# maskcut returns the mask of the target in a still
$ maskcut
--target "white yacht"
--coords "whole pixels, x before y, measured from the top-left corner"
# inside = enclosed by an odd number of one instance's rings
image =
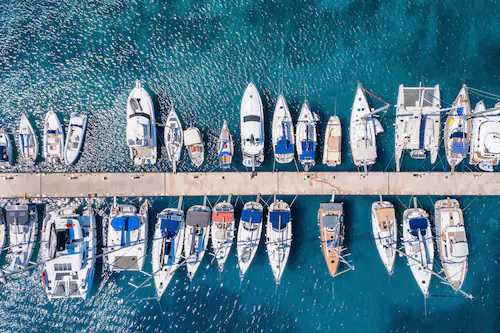
[[[432,87],[404,87],[404,85],[400,85],[398,95],[396,110],[395,133],[395,151],[396,171],[400,171],[401,158],[405,150],[410,150],[410,156],[415,159],[426,159],[426,152],[430,152],[430,160],[432,164],[436,161],[439,149],[441,128],[440,125],[440,111],[441,107],[440,100],[440,90],[439,85]]]
[[[184,143],[188,152],[188,154],[194,166],[199,167],[203,164],[204,160],[204,145],[201,134],[198,128],[192,126],[184,131]]]
[[[8,167],[13,165],[13,150],[11,141],[8,134],[2,129],[0,129],[0,167],[3,168]]]
[[[293,160],[295,152],[295,139],[292,118],[285,98],[281,93],[277,100],[274,112],[272,126],[272,141],[275,159],[277,163],[289,163]]]
[[[264,162],[264,118],[262,102],[258,91],[256,87],[252,82],[247,87],[244,93],[241,104],[240,113],[241,143],[241,148],[243,156],[242,162],[244,166],[253,168],[258,167]]]
[[[88,116],[81,114],[73,113],[70,117],[67,133],[66,141],[64,149],[64,160],[66,165],[70,165],[75,163],[79,156],[82,151],[86,129]]]
[[[253,201],[245,204],[242,211],[239,223],[237,241],[237,250],[238,264],[240,271],[240,277],[243,277],[248,269],[257,251],[260,241],[263,225],[263,208],[260,203]]]
[[[328,121],[325,133],[323,153],[323,164],[333,167],[337,166],[341,164],[341,153],[342,131],[340,120],[338,116],[331,116]]]
[[[279,285],[290,254],[292,239],[292,223],[290,206],[285,201],[278,200],[271,204],[269,207],[266,229],[266,244],[268,257],[276,283]]]
[[[204,256],[207,249],[210,235],[211,209],[204,205],[196,205],[189,208],[186,215],[186,224],[184,236],[185,236],[184,245],[184,253],[187,270],[188,278],[192,280]]]
[[[130,158],[133,159],[135,165],[152,165],[156,163],[157,157],[157,147],[156,128],[154,106],[149,94],[142,86],[141,81],[136,81],[136,85],[128,97],[127,108],[127,120],[126,133],[127,143],[130,153]]]
[[[20,119],[18,137],[21,157],[24,162],[30,164],[35,164],[38,156],[39,150],[39,146],[38,139],[31,124],[26,115],[23,114]]]
[[[480,170],[488,172],[494,171],[494,167],[499,164],[500,156],[500,103],[496,104],[494,109],[487,110],[483,101],[480,101],[476,106],[472,113],[471,124],[470,161],[468,162],[472,165],[477,165]]]
[[[3,213],[3,211],[0,207],[0,254],[3,252],[5,244],[7,230],[6,229],[6,224],[5,219]]]
[[[38,230],[38,215],[36,205],[32,204],[17,203],[12,205],[7,205],[5,209],[6,211],[6,221],[8,225],[10,246],[9,253],[11,260],[9,271],[21,270],[27,267],[30,261],[36,241]]]
[[[222,272],[226,261],[229,255],[234,239],[235,230],[234,207],[230,202],[224,201],[214,206],[212,214],[212,223],[211,227],[212,241],[212,249],[218,264],[219,271]]]
[[[96,221],[95,215],[89,205],[88,211],[83,215],[77,214],[75,208],[68,207],[48,212],[44,220],[41,234],[40,257],[43,263],[41,269],[42,284],[49,299],[66,298],[81,298],[86,299],[90,296],[95,269],[97,238]]]
[[[64,134],[63,129],[58,117],[55,112],[49,111],[46,115],[44,123],[43,140],[43,149],[44,159],[50,163],[58,163],[63,161],[64,141]]]
[[[227,121],[223,121],[223,126],[220,133],[218,143],[218,153],[220,164],[221,170],[228,170],[231,166],[232,158],[234,154],[234,145],[232,136],[228,128]]]
[[[298,158],[302,165],[305,171],[308,171],[311,167],[315,165],[315,158],[317,142],[316,123],[318,120],[318,116],[311,111],[308,103],[306,100],[302,106],[298,121],[296,127],[296,136],[297,152]]]
[[[380,201],[373,202],[371,211],[372,221],[372,230],[374,237],[376,246],[381,259],[389,274],[392,275],[394,271],[394,267],[397,251],[397,241],[398,233],[394,207],[392,203],[388,201],[383,201],[381,196]]]
[[[175,173],[176,171],[176,167],[180,160],[182,154],[183,142],[183,130],[178,116],[174,109],[173,105],[169,111],[165,125],[164,138],[167,151],[167,155],[173,167]]]

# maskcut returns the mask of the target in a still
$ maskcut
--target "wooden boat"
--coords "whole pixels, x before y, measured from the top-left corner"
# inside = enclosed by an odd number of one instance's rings
[[[323,154],[323,164],[333,167],[341,164],[341,150],[342,132],[340,120],[338,116],[331,116],[328,121],[325,134]]]
[[[321,246],[325,260],[329,273],[332,278],[337,275],[338,268],[341,261],[344,238],[344,218],[343,203],[334,203],[334,195],[329,203],[321,203],[318,214],[321,242]]]

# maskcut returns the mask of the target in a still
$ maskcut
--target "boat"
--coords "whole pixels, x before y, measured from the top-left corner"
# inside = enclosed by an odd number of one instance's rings
[[[313,114],[310,109],[307,101],[305,101],[302,106],[298,121],[296,127],[296,134],[297,152],[298,158],[302,165],[305,171],[308,171],[311,167],[315,165],[315,157],[317,141],[316,125],[317,119],[318,121],[317,115]]]
[[[323,164],[333,167],[337,166],[341,164],[341,150],[342,132],[340,120],[338,116],[331,116],[328,121],[326,129],[324,141],[323,158]]]
[[[9,271],[12,272],[26,268],[30,262],[31,257],[35,246],[38,230],[38,215],[36,205],[23,203],[15,203],[17,204],[7,205],[5,209],[6,213],[6,221],[8,225],[9,233],[9,256],[11,260],[9,268]]]
[[[97,237],[96,220],[94,213],[89,205],[88,211],[83,215],[77,213],[75,208],[68,207],[48,212],[44,220],[41,234],[40,257],[43,263],[40,268],[42,284],[49,299],[74,298],[86,299],[90,296],[94,277],[96,256]]]
[[[291,248],[292,238],[292,223],[290,206],[284,201],[279,200],[272,203],[269,207],[266,228],[266,244],[268,257],[276,283],[279,285],[288,260]]]
[[[158,299],[160,299],[167,288],[176,271],[181,265],[184,237],[185,215],[181,209],[167,208],[157,215],[158,220],[155,227],[154,236],[152,244],[152,266],[155,285]]]
[[[272,139],[274,155],[276,162],[283,164],[289,163],[293,160],[295,152],[295,139],[292,118],[285,98],[281,93],[277,100],[274,112],[272,126]]]
[[[263,208],[261,204],[254,201],[252,201],[245,204],[242,211],[239,223],[237,239],[237,250],[238,264],[240,271],[240,277],[243,278],[251,263],[257,251],[259,245],[262,232],[263,218]]]
[[[234,154],[234,145],[232,136],[228,128],[226,120],[224,121],[222,129],[219,137],[218,146],[218,154],[220,162],[220,167],[224,170],[228,170],[231,166],[232,158]]]
[[[470,121],[468,118],[471,112],[471,108],[466,85],[464,83],[457,97],[453,103],[452,108],[449,112],[445,123],[444,134],[444,143],[447,160],[453,172],[455,168],[467,155],[469,151],[470,127]]]
[[[200,167],[204,161],[204,145],[201,134],[198,128],[192,126],[184,131],[184,143],[187,150],[190,158],[192,162],[196,167]]]
[[[49,111],[45,116],[43,136],[43,148],[44,159],[48,162],[53,164],[57,163],[61,163],[63,161],[64,141],[64,134],[63,129],[58,117],[55,112]]]
[[[11,141],[8,134],[2,129],[0,129],[0,168],[5,168],[13,165],[13,150],[12,146]]]
[[[230,252],[234,239],[235,230],[234,207],[229,201],[224,201],[215,205],[213,209],[212,216],[211,235],[212,233],[212,249],[218,264],[219,271],[222,272],[226,261]]]
[[[126,134],[127,144],[129,148],[130,157],[134,162],[134,164],[139,166],[144,165],[152,165],[156,163],[157,157],[157,146],[156,129],[154,105],[148,92],[142,86],[141,81],[136,81],[136,86],[129,95],[126,110],[127,117]]]
[[[440,92],[439,84],[433,87],[406,87],[400,84],[398,95],[396,110],[395,133],[395,151],[396,171],[399,172],[401,160],[404,150],[410,150],[410,157],[417,159],[425,159],[428,151],[430,154],[430,160],[433,165],[435,163],[438,155],[441,129],[440,124],[441,115]]]
[[[498,165],[500,158],[500,103],[497,103],[493,109],[487,110],[483,101],[480,101],[471,113],[471,130],[470,153],[470,158],[469,163],[472,165],[477,165],[480,170],[487,172],[494,172],[494,167]]]
[[[23,114],[20,120],[18,137],[19,141],[20,153],[22,160],[26,163],[31,164],[35,164],[38,156],[39,148],[38,140],[34,130],[27,116]]]
[[[434,244],[430,226],[429,217],[428,213],[422,209],[417,207],[417,200],[414,196],[414,208],[406,209],[403,214],[403,241],[405,253],[412,273],[425,298],[429,296],[428,289],[432,275],[434,256]]]
[[[75,163],[79,156],[82,151],[86,129],[88,116],[82,114],[72,113],[70,118],[64,150],[64,160],[66,165],[71,165]]]
[[[104,230],[103,234],[106,241],[104,249],[104,263],[111,272],[132,271],[143,271],[146,254],[148,235],[148,204],[147,200],[141,205],[139,211],[135,205],[129,204],[118,204],[115,197],[109,217],[103,221]]]
[[[184,253],[187,270],[188,279],[192,280],[204,256],[208,246],[210,232],[211,212],[210,208],[205,205],[196,205],[189,208],[186,215],[186,221],[184,247]]]
[[[180,160],[182,154],[183,142],[183,130],[178,116],[174,109],[173,105],[169,111],[166,122],[164,134],[167,153],[168,158],[172,164],[175,173],[176,171],[176,167]]]
[[[371,212],[372,224],[372,231],[374,236],[376,247],[384,265],[390,275],[392,275],[394,271],[394,267],[397,251],[397,239],[398,235],[397,228],[397,224],[394,207],[392,203],[388,201],[383,201],[381,196],[379,201],[377,201],[372,204]]]
[[[244,93],[241,104],[240,113],[241,141],[241,148],[243,156],[242,160],[243,166],[255,168],[260,166],[264,160],[264,143],[265,139],[264,128],[264,121],[263,108],[261,98],[256,86],[251,82],[247,87]]]
[[[3,252],[5,244],[6,236],[6,226],[5,219],[3,213],[3,211],[0,207],[0,254]],[[0,275],[1,277],[1,273]]]
[[[456,291],[461,288],[464,282],[468,268],[468,254],[469,254],[467,237],[464,222],[463,213],[457,200],[448,198],[444,200],[438,200],[435,204],[435,224],[439,252],[442,266],[447,280]]]

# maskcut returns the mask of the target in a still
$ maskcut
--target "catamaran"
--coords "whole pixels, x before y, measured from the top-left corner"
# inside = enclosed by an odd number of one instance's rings
[[[380,201],[373,202],[371,211],[372,221],[372,229],[377,249],[381,259],[389,274],[392,275],[394,271],[394,266],[397,250],[397,224],[394,207],[392,203],[388,201],[383,201],[381,196]]]
[[[9,239],[10,243],[9,256],[12,259],[8,270],[12,272],[17,269],[21,270],[27,267],[31,258],[35,244],[38,231],[38,215],[36,205],[33,204],[17,203],[15,204],[6,206],[6,219],[9,229]]]
[[[172,105],[167,116],[167,120],[165,126],[164,138],[168,157],[173,167],[175,173],[176,171],[176,167],[180,160],[182,152],[183,144],[183,130],[179,118]]]
[[[447,160],[453,173],[455,168],[467,155],[469,151],[470,121],[468,118],[471,112],[471,108],[466,85],[464,83],[457,97],[453,103],[446,120],[444,131],[444,143]]]
[[[13,164],[13,150],[12,146],[11,141],[7,133],[2,129],[0,129],[0,167],[3,168],[14,165]]]
[[[273,117],[272,128],[272,140],[275,159],[277,163],[289,163],[293,160],[295,151],[295,139],[292,119],[285,97],[281,94],[280,94],[276,103]]]
[[[157,216],[158,220],[155,228],[152,246],[152,265],[154,280],[158,298],[159,300],[167,288],[174,274],[181,264],[184,236],[185,216],[183,210],[171,208],[166,208]]]
[[[49,111],[46,115],[44,123],[43,140],[43,147],[44,159],[51,163],[63,162],[64,141],[64,134],[62,126],[55,112]]]
[[[292,237],[292,223],[290,206],[285,201],[278,200],[270,205],[267,219],[266,232],[266,244],[268,257],[276,283],[276,284],[280,284],[281,279],[287,263],[291,249]]]
[[[138,212],[136,206],[131,204],[118,204],[115,197],[109,218],[103,222],[104,230],[103,234],[106,241],[106,244],[103,250],[104,254],[104,262],[108,267],[111,272],[132,271],[142,271],[144,265],[146,254],[148,234],[148,204],[147,200],[142,204]]]
[[[395,150],[396,172],[400,171],[401,158],[405,149],[410,150],[410,156],[415,159],[426,159],[426,151],[430,152],[430,158],[432,165],[436,160],[438,155],[441,129],[440,126],[440,111],[441,107],[440,100],[440,90],[439,85],[432,87],[405,87],[400,84],[398,95],[395,126]]]
[[[435,209],[436,233],[438,241],[438,248],[443,269],[446,277],[451,286],[456,290],[460,289],[465,279],[468,267],[468,243],[464,224],[463,213],[457,200],[448,198],[444,200],[440,200],[435,203]]]
[[[20,149],[20,153],[22,160],[26,163],[31,164],[35,164],[38,156],[39,148],[38,140],[33,128],[31,124],[26,115],[23,114],[20,120],[18,137]]]
[[[88,116],[74,113],[70,115],[70,120],[68,128],[66,141],[64,149],[64,160],[66,165],[74,164],[82,151],[83,145],[86,129]]]
[[[405,251],[411,271],[425,298],[429,295],[428,290],[432,274],[434,255],[434,244],[427,212],[422,209],[417,207],[417,199],[414,197],[414,208],[406,209],[403,215],[403,242]]]
[[[211,227],[212,241],[212,248],[219,267],[219,271],[222,272],[226,261],[230,252],[234,239],[235,228],[234,209],[233,205],[227,201],[223,201],[214,206],[212,214],[212,223]]]
[[[315,157],[317,141],[316,124],[318,120],[318,116],[312,113],[310,109],[307,101],[305,101],[302,106],[297,124],[296,133],[297,150],[298,158],[302,165],[305,171],[308,171],[311,167],[315,165]]]
[[[470,159],[469,162],[472,165],[477,165],[480,170],[488,172],[494,171],[494,166],[498,165],[500,158],[500,103],[497,103],[493,109],[487,110],[483,101],[480,101],[476,106],[472,114],[471,125]]]
[[[243,157],[242,161],[244,166],[254,168],[260,166],[264,160],[264,121],[263,108],[261,98],[256,86],[251,82],[247,87],[244,93],[241,104],[240,113],[241,139],[241,148]]]
[[[44,220],[41,234],[40,257],[43,263],[41,267],[41,275],[42,283],[49,300],[61,298],[80,298],[87,299],[90,295],[95,269],[97,237],[95,216],[89,204],[88,211],[83,215],[77,213],[75,208],[68,207],[53,211],[49,211]]]
[[[201,134],[198,128],[192,126],[184,131],[184,143],[188,152],[188,154],[192,162],[196,167],[200,167],[204,161],[204,146]]]
[[[135,165],[152,165],[156,163],[157,157],[157,147],[156,128],[154,106],[149,94],[142,86],[141,81],[136,81],[136,85],[128,97],[127,107],[126,111],[127,115],[126,138],[130,153],[130,157],[134,162]]]
[[[341,164],[341,150],[342,132],[340,120],[338,116],[331,116],[328,121],[325,134],[323,153],[323,164],[333,167],[337,166]]]
[[[237,245],[237,249],[238,263],[240,271],[240,277],[243,278],[251,263],[257,251],[259,245],[262,232],[263,208],[261,204],[254,201],[246,203],[243,208],[238,228]]]
[[[205,205],[196,205],[189,208],[186,217],[186,221],[184,247],[184,253],[187,270],[188,279],[192,280],[204,256],[208,246],[210,232],[211,212],[210,208]]]
[[[227,122],[225,120],[219,137],[218,146],[218,153],[220,164],[221,169],[226,170],[231,167],[232,158],[234,154],[234,145],[232,136],[228,128]]]

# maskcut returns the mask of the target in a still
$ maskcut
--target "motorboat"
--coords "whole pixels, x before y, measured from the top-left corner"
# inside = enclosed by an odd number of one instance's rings
[[[173,105],[170,109],[168,114],[164,132],[165,142],[167,153],[168,158],[172,164],[175,173],[176,171],[176,167],[180,160],[182,154],[183,144],[183,130],[178,116],[174,109]]]
[[[241,104],[240,113],[241,141],[241,148],[243,156],[242,162],[244,166],[253,168],[258,167],[264,162],[264,144],[265,140],[263,107],[260,95],[256,87],[252,82],[247,87],[244,93]]]
[[[63,161],[64,145],[64,134],[63,129],[58,117],[55,112],[49,111],[45,116],[43,136],[43,148],[44,159],[48,162],[53,164],[57,163],[61,163]]]
[[[144,165],[152,165],[156,163],[157,157],[157,144],[156,129],[154,105],[148,92],[143,87],[140,81],[136,81],[136,86],[129,95],[126,110],[127,117],[126,134],[127,144],[129,148],[130,157],[134,162],[134,164],[139,166]]]
[[[315,165],[315,157],[317,142],[316,123],[318,119],[317,115],[311,112],[308,102],[306,100],[302,106],[298,121],[296,127],[296,134],[297,152],[298,158],[305,171],[308,171],[311,167]]]
[[[321,246],[325,260],[329,273],[332,278],[338,275],[338,268],[342,260],[345,227],[344,222],[344,214],[343,203],[334,203],[334,195],[330,201],[330,202],[320,204],[320,208],[318,212],[318,216],[320,232]]]
[[[471,113],[471,108],[466,85],[464,84],[462,87],[449,112],[445,123],[444,134],[444,143],[447,160],[453,173],[456,166],[466,157],[469,152],[470,126],[470,121],[468,118]]]
[[[342,131],[341,124],[340,120],[338,116],[331,116],[328,121],[325,133],[323,155],[323,164],[333,167],[337,166],[341,164],[341,151]]]
[[[185,224],[185,214],[181,209],[167,208],[157,215],[158,220],[155,227],[154,236],[152,244],[152,265],[154,280],[158,298],[160,299],[167,288],[176,271],[181,265],[182,253],[183,249]]]
[[[292,222],[290,206],[284,201],[279,200],[272,203],[269,207],[266,228],[266,244],[268,257],[276,283],[276,284],[280,284],[290,253],[292,240]]]
[[[184,131],[184,143],[187,150],[190,158],[195,167],[199,167],[203,164],[204,160],[204,145],[201,134],[198,128],[192,126]]]
[[[234,145],[232,136],[228,128],[227,122],[225,120],[219,137],[218,144],[218,154],[220,162],[220,167],[224,170],[228,170],[231,166],[232,158],[234,154]]]
[[[374,236],[376,247],[384,265],[390,275],[392,275],[394,271],[394,267],[397,251],[397,239],[398,235],[397,228],[397,223],[394,206],[390,201],[383,201],[381,196],[380,201],[373,202],[371,210],[372,226],[372,231]]]
[[[412,273],[425,298],[429,296],[428,289],[432,275],[434,256],[434,243],[430,225],[428,213],[421,208],[417,208],[417,200],[414,196],[414,208],[406,209],[403,214],[403,241],[405,253]]]
[[[20,119],[18,137],[21,157],[24,162],[30,164],[35,164],[37,159],[39,150],[39,146],[38,139],[32,126],[27,116],[23,114]]]
[[[90,296],[94,277],[96,257],[97,236],[96,219],[92,210],[89,205],[88,211],[83,215],[77,213],[75,208],[68,207],[48,212],[44,220],[41,235],[40,258],[43,263],[40,268],[42,283],[49,300],[64,298],[79,298],[86,299]]]
[[[260,241],[263,226],[263,208],[261,204],[254,201],[245,203],[242,211],[239,223],[237,241],[237,248],[238,264],[240,271],[240,277],[243,278],[251,263],[257,251]]]
[[[432,87],[406,87],[400,84],[398,95],[396,110],[395,133],[395,151],[396,171],[399,172],[401,160],[404,150],[410,150],[410,157],[417,159],[425,159],[428,151],[430,154],[430,160],[433,165],[436,161],[439,151],[441,127],[440,120],[441,116],[440,91],[439,85]]]
[[[8,257],[10,257],[11,261],[9,268],[11,272],[24,269],[28,266],[35,246],[38,230],[38,215],[36,205],[23,203],[15,203],[17,204],[7,205],[5,209],[6,213],[5,217],[8,225],[9,233],[9,240],[10,244]]]
[[[274,112],[272,126],[272,140],[275,159],[277,163],[283,163],[281,164],[289,163],[293,160],[295,152],[295,139],[292,118],[285,98],[281,93],[277,100]]]
[[[192,280],[204,256],[207,249],[210,235],[211,209],[205,205],[196,205],[189,208],[186,215],[186,224],[184,236],[185,237],[184,244],[184,253],[187,270],[188,279]]]
[[[11,141],[8,134],[2,129],[0,129],[0,168],[4,168],[9,167],[13,165],[13,150]]]
[[[464,282],[468,268],[468,253],[469,255],[468,242],[464,222],[463,213],[457,200],[448,198],[444,200],[438,200],[435,204],[435,225],[439,251],[442,267],[446,277],[451,286],[456,290],[460,289]]]
[[[132,271],[142,271],[144,266],[147,248],[148,232],[148,204],[147,200],[140,206],[139,211],[135,205],[129,204],[118,204],[115,197],[109,217],[103,222],[104,230],[103,234],[106,241],[104,249],[104,263],[111,272]]]
[[[480,101],[472,112],[471,121],[470,161],[468,162],[472,165],[477,165],[480,170],[488,172],[494,171],[494,167],[499,164],[500,156],[500,103],[495,104],[495,108],[487,110],[483,101]]]
[[[0,207],[0,254],[3,252],[5,244],[7,229],[6,231],[6,226],[5,219],[3,213],[3,211]]]
[[[222,272],[226,261],[229,255],[234,239],[235,231],[234,206],[228,201],[224,201],[215,205],[213,209],[212,216],[211,235],[212,233],[212,249],[218,264],[219,271]]]
[[[66,141],[64,149],[64,160],[66,165],[70,165],[74,164],[83,150],[83,146],[87,123],[88,116],[81,114],[73,113],[70,117],[67,133]]]

